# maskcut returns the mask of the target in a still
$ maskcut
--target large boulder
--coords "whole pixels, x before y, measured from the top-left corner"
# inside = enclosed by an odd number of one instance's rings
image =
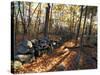
[[[23,40],[23,41],[18,44],[20,45],[18,45],[14,55],[14,59],[19,61],[23,63],[28,62],[30,61],[32,57],[36,57],[34,56],[35,50],[33,48],[32,42],[28,40]]]
[[[33,46],[31,41],[27,40],[22,41],[18,46],[17,51],[19,53],[20,53],[24,54],[28,52],[29,52],[32,47]]]

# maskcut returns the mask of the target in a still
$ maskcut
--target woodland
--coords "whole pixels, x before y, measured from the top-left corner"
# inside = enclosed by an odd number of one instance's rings
[[[96,69],[97,67],[97,6],[76,5],[66,4],[46,3],[44,3],[26,2],[20,1],[13,1],[15,2],[11,2],[11,24],[12,30],[11,32],[13,37],[10,39],[12,39],[12,43],[13,45],[11,51],[11,69],[12,73],[27,73],[34,72],[32,73],[43,72],[49,72],[60,71],[75,70],[92,69]]]

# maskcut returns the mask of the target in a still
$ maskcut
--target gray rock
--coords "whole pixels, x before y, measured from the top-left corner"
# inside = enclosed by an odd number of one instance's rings
[[[22,62],[29,62],[32,56],[33,55],[28,54],[26,55],[18,54],[20,55],[16,55],[15,58],[16,59]]]
[[[14,61],[13,65],[14,69],[17,69],[21,67],[22,65],[23,64],[19,61]]]
[[[19,44],[17,49],[18,53],[20,53],[24,54],[30,51],[30,48],[32,48],[32,44],[31,41],[25,40],[23,41]]]

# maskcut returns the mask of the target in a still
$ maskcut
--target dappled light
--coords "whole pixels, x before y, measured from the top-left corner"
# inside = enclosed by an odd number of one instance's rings
[[[38,73],[45,72],[64,71],[71,70],[90,69],[96,69],[97,67],[97,18],[97,8],[96,6],[76,5],[49,3],[40,3],[17,1],[12,1],[11,4],[11,19],[12,33],[14,34],[12,38],[13,43],[12,41],[11,58],[11,72],[14,73]]]

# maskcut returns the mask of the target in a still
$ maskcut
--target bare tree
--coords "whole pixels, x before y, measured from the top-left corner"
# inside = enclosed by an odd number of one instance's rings
[[[39,19],[41,18],[39,18],[41,6],[41,4],[39,5],[40,9],[39,7],[38,11],[35,23],[35,30],[34,28],[35,34],[35,38],[39,37],[38,36],[39,28]]]
[[[24,33],[23,36],[23,40],[26,39],[27,39],[28,31],[29,26],[31,22],[31,16],[30,18],[31,14],[30,16],[31,10],[31,2],[29,2],[29,3],[28,6],[29,4],[28,15],[28,25],[25,20],[26,16],[25,18],[25,12],[24,14],[25,10],[25,7],[24,9],[25,5],[24,2],[22,3],[23,9],[23,11],[21,11],[21,3],[22,2],[18,1],[18,10],[20,11],[18,11],[20,14],[22,24]]]
[[[20,1],[18,1],[18,4],[20,15],[23,27],[24,35],[23,36],[23,40],[26,39],[25,37],[27,33],[26,24],[24,18],[24,6],[23,9],[23,15],[20,7],[20,4],[21,6]]]
[[[36,8],[35,8],[32,14],[32,18],[34,14],[38,7],[39,7],[40,3],[39,2]]]

